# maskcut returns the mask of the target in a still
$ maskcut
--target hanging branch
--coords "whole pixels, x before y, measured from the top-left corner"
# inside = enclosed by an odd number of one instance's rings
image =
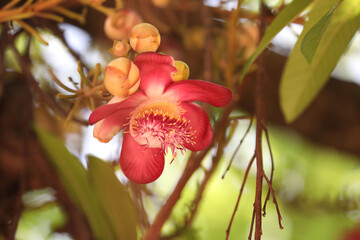
[[[269,184],[269,189],[266,198],[264,202],[263,209],[263,215],[265,218],[266,212],[266,206],[268,201],[270,197],[270,193],[273,179],[274,171],[274,163],[272,151],[271,149],[269,136],[268,131],[266,126],[264,124],[263,128],[266,138],[267,143],[270,156],[271,164],[271,170]]]
[[[245,172],[244,177],[239,193],[235,206],[235,207],[232,214],[228,227],[226,231],[226,240],[228,240],[230,233],[231,228],[233,220],[234,220],[235,214],[237,210],[244,188],[245,185],[249,174],[250,170],[255,158],[255,153],[249,162]]]
[[[254,240],[261,240],[262,230],[262,197],[263,177],[267,182],[268,186],[271,193],[278,213],[280,229],[282,229],[280,212],[278,206],[272,186],[273,167],[272,168],[271,177],[271,181],[269,180],[264,171],[263,166],[262,143],[262,134],[264,130],[268,143],[269,149],[270,147],[269,140],[267,130],[265,126],[265,107],[262,96],[263,85],[264,77],[263,58],[263,54],[259,56],[257,61],[258,67],[256,76],[255,89],[255,109],[257,122],[256,125],[256,132],[255,153],[257,169],[256,180],[256,186],[254,206],[255,217],[252,221],[252,223],[255,222],[255,229]],[[263,35],[265,31],[266,21],[266,7],[261,0],[260,21],[260,36],[264,36]],[[271,150],[270,150],[272,165],[273,166],[273,161],[272,154]]]
[[[262,233],[262,216],[261,212],[262,204],[262,194],[263,170],[262,146],[262,124],[259,122],[263,120],[263,105],[261,97],[261,87],[262,81],[261,74],[258,73],[258,76],[256,80],[256,117],[257,115],[256,131],[255,152],[257,172],[256,175],[256,181],[255,200],[254,204],[255,216],[255,240],[260,240]],[[257,71],[260,72],[260,70]]]
[[[277,213],[278,217],[278,220],[280,229],[283,229],[282,222],[281,224],[282,219],[280,211],[278,205],[275,195],[275,193],[272,187],[272,185],[270,181],[264,172],[263,175],[265,179],[266,180],[269,187],[269,189],[273,198],[273,202],[276,208]]]
[[[248,240],[251,240],[252,236],[253,228],[254,228],[255,216],[255,209],[253,209],[252,217],[251,221],[250,232],[249,230]]]

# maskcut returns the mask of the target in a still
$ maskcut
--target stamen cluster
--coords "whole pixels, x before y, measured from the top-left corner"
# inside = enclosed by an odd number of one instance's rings
[[[170,113],[160,108],[154,108],[150,107],[140,112],[135,116],[132,119],[130,127],[132,136],[139,141],[139,143],[148,147],[161,147],[166,153],[169,149],[174,157],[176,155],[176,151],[180,150],[183,154],[186,150],[184,143],[195,145],[196,143],[194,140],[196,131],[193,131],[191,126],[189,126],[190,121],[179,114]]]

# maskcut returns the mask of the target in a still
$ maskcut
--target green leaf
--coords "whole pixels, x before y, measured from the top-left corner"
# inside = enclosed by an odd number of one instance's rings
[[[107,218],[109,224],[113,230],[117,240],[137,240],[137,234],[136,229],[137,223],[136,210],[125,187],[120,183],[111,166],[107,163],[95,157],[89,156],[88,159],[88,170],[89,180],[93,190],[98,199],[103,211]]]
[[[94,234],[96,239],[102,239],[106,240],[115,239],[112,235],[111,227],[106,223],[104,216],[94,195],[92,188],[89,183],[86,171],[78,159],[69,152],[62,142],[55,136],[36,126],[35,130],[44,149],[47,154],[49,159],[55,168],[63,184],[70,196],[87,218],[89,224]]]
[[[308,62],[310,64],[311,64],[314,54],[318,46],[322,36],[331,18],[333,12],[336,7],[335,5],[325,16],[321,18],[319,22],[314,25],[305,35],[300,48],[302,53]]]
[[[340,57],[345,50],[356,31],[360,26],[360,0],[343,0],[339,2],[339,0],[319,0],[316,3],[309,17],[309,21],[304,27],[304,29],[295,46],[288,60],[284,70],[280,86],[280,102],[286,121],[291,122],[302,113],[317,95],[324,85],[335,67]],[[338,3],[340,3],[334,11],[331,19],[320,41],[310,66],[304,56],[301,52],[300,47],[302,41],[306,33],[327,13]]]
[[[257,48],[250,58],[249,58],[244,67],[239,81],[242,81],[251,65],[261,53],[268,45],[273,38],[288,24],[305,9],[308,5],[315,0],[294,0],[282,10],[267,29]]]

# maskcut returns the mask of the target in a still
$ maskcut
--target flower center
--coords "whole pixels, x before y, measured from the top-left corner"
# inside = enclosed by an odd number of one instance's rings
[[[152,148],[161,148],[166,152],[170,149],[174,157],[176,154],[176,150],[179,149],[182,153],[186,151],[184,144],[195,144],[194,137],[195,139],[195,133],[189,125],[190,121],[183,117],[184,110],[177,104],[179,103],[163,100],[159,100],[157,101],[146,102],[137,107],[132,116],[130,122],[130,133],[139,144]]]

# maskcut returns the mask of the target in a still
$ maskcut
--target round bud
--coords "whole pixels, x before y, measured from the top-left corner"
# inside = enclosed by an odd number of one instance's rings
[[[188,78],[189,76],[189,68],[187,64],[185,62],[176,60],[174,63],[175,66],[178,72],[173,75],[173,79],[175,82],[178,81],[184,80]]]
[[[160,34],[156,27],[150,24],[146,23],[140,23],[132,28],[130,32],[130,44],[133,49],[137,52],[139,53],[148,52],[155,52],[159,46],[160,44]]]
[[[127,9],[121,9],[113,14],[113,15],[107,17],[104,24],[104,30],[106,35],[109,39],[116,40],[128,39],[129,37],[130,30],[136,25],[142,22],[142,18],[134,11]]]
[[[122,97],[126,97],[136,91],[139,86],[140,82],[139,75],[139,70],[137,66],[131,61],[128,58],[122,57],[115,59],[108,64],[105,69],[104,74],[104,83],[106,88],[109,92],[115,96]]]
[[[130,49],[131,48],[127,40],[124,40],[120,41],[114,40],[113,46],[109,51],[115,58],[120,57],[122,57],[127,56],[128,52]]]

